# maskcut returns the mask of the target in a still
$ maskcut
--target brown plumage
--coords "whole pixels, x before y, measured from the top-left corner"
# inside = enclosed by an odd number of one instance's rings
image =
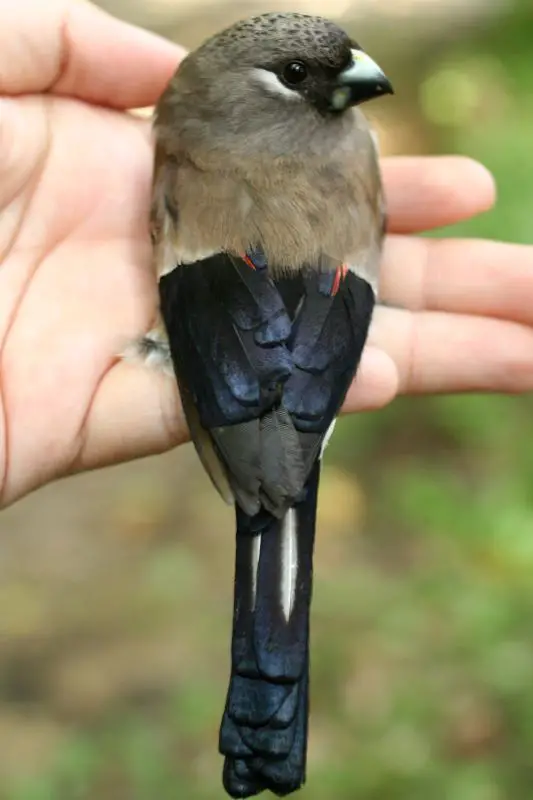
[[[240,254],[252,246],[261,246],[270,264],[295,270],[305,263],[348,263],[376,286],[383,210],[384,206],[376,151],[367,121],[359,109],[351,108],[335,116],[321,114],[314,104],[272,92],[254,78],[254,71],[286,60],[304,57],[326,71],[346,64],[355,45],[341,29],[329,21],[303,15],[271,14],[244,22],[209,41],[184,60],[158,105],[155,127],[157,143],[153,221],[155,231],[165,231],[166,258],[158,258],[159,269],[166,269],[178,260],[195,261],[198,255],[225,250]],[[179,225],[173,224],[173,213],[164,198],[179,197]]]

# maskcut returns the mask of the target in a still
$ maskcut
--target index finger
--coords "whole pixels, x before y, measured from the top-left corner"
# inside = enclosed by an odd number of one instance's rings
[[[121,109],[151,105],[156,102],[184,54],[182,49],[155,35],[114,18],[91,4],[77,0],[19,0],[12,2],[0,1],[0,95],[15,95],[51,92]]]
[[[396,233],[415,233],[456,223],[469,218],[490,209],[495,201],[495,185],[493,177],[483,165],[469,158],[456,156],[434,157],[392,157],[383,159],[382,166],[388,213],[388,231]]]

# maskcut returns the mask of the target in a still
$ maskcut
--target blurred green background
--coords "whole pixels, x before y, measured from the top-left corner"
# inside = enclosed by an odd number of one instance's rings
[[[533,796],[533,405],[529,398],[480,397],[403,400],[385,411],[342,420],[327,455],[320,508],[313,615],[312,713],[308,783],[301,800],[530,800]],[[188,447],[166,456],[66,481],[39,492],[0,517],[0,799],[4,800],[222,800],[217,734],[227,684],[233,567],[232,514],[213,493]],[[530,0],[384,1],[293,2],[292,8],[340,16],[394,79],[396,99],[375,110],[385,152],[457,152],[479,158],[494,171],[500,189],[496,210],[459,228],[461,234],[531,242],[533,229],[533,9]],[[285,7],[282,3],[105,0],[104,7],[191,46],[224,24],[253,10]]]

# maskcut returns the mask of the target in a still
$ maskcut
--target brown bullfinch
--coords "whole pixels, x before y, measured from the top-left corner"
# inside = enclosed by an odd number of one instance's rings
[[[235,504],[237,533],[231,677],[220,733],[220,752],[225,756],[224,785],[231,797],[248,797],[268,789],[281,796],[298,789],[305,780],[308,720],[309,668],[309,622],[316,509],[321,457],[360,360],[376,299],[385,210],[375,141],[359,105],[393,90],[380,68],[343,29],[326,19],[295,13],[272,13],[242,21],[208,40],[183,61],[158,104],[155,121],[156,146],[151,217],[155,269],[159,283],[161,325],[139,344],[144,357],[174,370],[186,417],[200,459],[223,498]]]

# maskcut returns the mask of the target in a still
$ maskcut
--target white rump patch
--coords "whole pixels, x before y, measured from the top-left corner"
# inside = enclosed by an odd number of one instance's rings
[[[378,298],[379,282],[379,257],[372,258],[367,254],[362,260],[362,264],[347,263],[347,265],[350,271],[367,282],[371,287],[373,291],[376,302]],[[377,265],[373,268],[371,267],[374,263]]]

